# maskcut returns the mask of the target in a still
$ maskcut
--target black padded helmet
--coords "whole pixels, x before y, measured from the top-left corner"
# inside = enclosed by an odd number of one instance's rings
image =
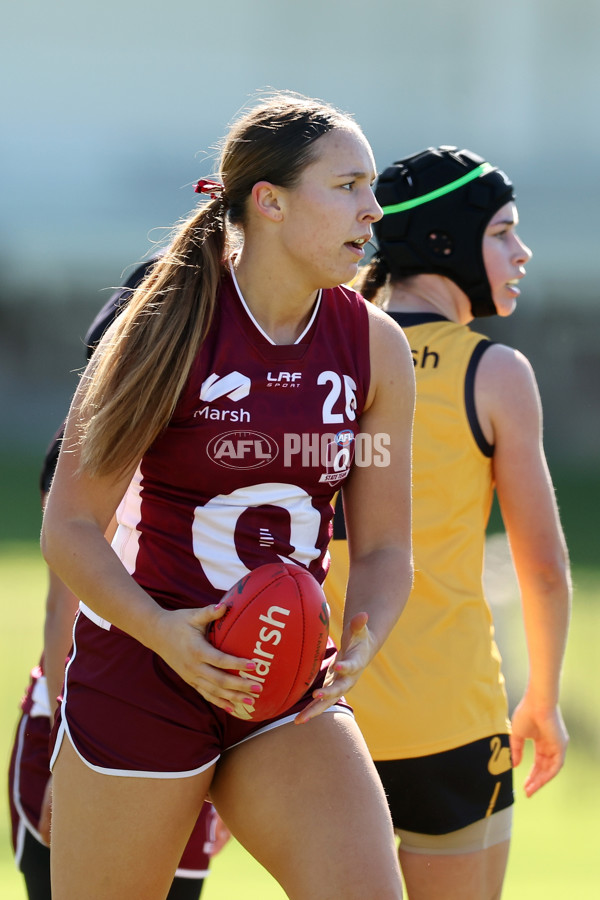
[[[387,264],[393,279],[421,273],[433,273],[449,277],[469,296],[473,315],[479,317],[493,315],[497,312],[484,266],[482,244],[484,231],[495,212],[515,197],[512,184],[504,173],[471,151],[449,146],[428,149],[400,160],[384,170],[378,178],[375,195],[385,215],[373,226],[379,252]]]

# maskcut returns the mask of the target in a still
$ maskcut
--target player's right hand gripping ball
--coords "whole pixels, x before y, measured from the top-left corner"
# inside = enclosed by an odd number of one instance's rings
[[[315,578],[305,569],[295,564],[283,562],[263,565],[253,570],[237,582],[222,599],[232,604],[221,618],[211,623],[206,636],[218,650],[256,662],[255,672],[238,673],[262,686],[262,690],[252,709],[237,703],[234,714],[239,718],[260,721],[277,716],[294,705],[309,689],[319,671],[326,649],[329,630],[329,609],[324,593]]]

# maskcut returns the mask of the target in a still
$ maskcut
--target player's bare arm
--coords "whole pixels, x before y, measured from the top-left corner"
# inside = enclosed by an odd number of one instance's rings
[[[411,525],[411,440],[415,398],[414,367],[408,343],[402,330],[387,316],[375,307],[369,305],[370,327],[371,387],[366,410],[361,419],[361,431],[374,435],[388,435],[389,464],[354,468],[350,482],[343,493],[347,524],[351,566],[344,624],[361,611],[369,614],[369,629],[379,647],[403,608],[412,584]],[[372,594],[374,572],[379,580],[381,596],[375,599]]]
[[[400,328],[376,308],[369,306],[370,326],[371,385],[366,410],[361,418],[361,433],[368,433],[373,438],[384,435],[389,456],[387,465],[356,466],[344,486],[343,496],[351,562],[344,619],[344,630],[337,659],[314,704],[306,708],[296,721],[304,722],[321,712],[351,688],[379,648],[403,609],[412,585],[411,516],[410,480],[411,476],[411,438],[415,396],[413,363],[408,343]],[[372,592],[374,583],[378,585],[377,593]]]
[[[535,378],[530,365],[521,353],[497,344],[484,354],[476,380],[476,401],[483,420],[491,430],[491,438],[494,445],[494,472],[496,488],[520,587],[529,658],[530,673],[527,690],[513,717],[512,753],[515,766],[520,762],[525,739],[532,738],[536,745],[536,760],[526,783],[526,792],[531,794],[557,773],[563,764],[568,738],[558,707],[559,686],[570,612],[571,589],[568,558],[553,487],[543,451],[541,406]]]
[[[88,605],[94,612],[157,652],[176,672],[214,704],[223,707],[248,695],[247,681],[223,671],[227,669],[244,669],[247,661],[219,652],[204,639],[204,632],[210,621],[223,615],[225,609],[212,606],[196,610],[165,611],[132,579],[106,540],[105,535],[121,499],[134,474],[135,465],[117,475],[91,476],[80,468],[77,413],[82,391],[81,386],[74,398],[52,487],[48,497],[42,532],[42,550],[49,565],[81,601]]]

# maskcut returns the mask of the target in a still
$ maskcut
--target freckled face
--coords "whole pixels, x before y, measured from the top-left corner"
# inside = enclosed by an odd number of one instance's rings
[[[487,275],[490,284],[492,297],[499,316],[508,316],[513,312],[520,293],[519,282],[525,275],[525,266],[532,257],[532,253],[517,235],[518,215],[516,205],[511,201],[500,208],[490,221],[484,233],[483,242],[483,257]]]
[[[382,212],[373,194],[372,185],[376,176],[375,164],[370,146],[360,131],[335,129],[320,137],[314,144],[315,158],[304,170],[296,187],[282,191],[282,204],[284,219],[281,234],[283,249],[292,268],[309,290],[347,283],[357,274],[359,264],[365,255],[364,246],[372,235],[372,224],[381,218]]]

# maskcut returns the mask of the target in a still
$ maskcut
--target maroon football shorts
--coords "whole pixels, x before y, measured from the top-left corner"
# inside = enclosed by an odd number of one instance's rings
[[[50,719],[46,716],[33,716],[24,713],[19,721],[14,742],[9,771],[9,801],[12,831],[12,843],[17,864],[19,866],[26,829],[40,842],[38,826],[45,789],[50,776],[49,759]],[[180,877],[199,879],[207,876],[215,838],[215,823],[216,813],[212,804],[205,802],[184,851],[176,873]]]
[[[64,700],[53,733],[54,757],[66,730],[77,753],[92,768],[105,774],[163,778],[192,776],[211,766],[224,751],[252,736],[292,720],[312,699],[312,692],[323,684],[328,665],[337,649],[329,639],[326,654],[316,679],[303,697],[283,714],[272,719],[258,722],[240,720],[208,702],[157,655],[130,636],[113,627],[101,628],[80,611],[75,625],[73,655],[67,668]],[[351,708],[342,699],[336,706],[351,713]]]
[[[49,749],[50,721],[47,715],[33,716],[23,712],[19,721],[13,746],[9,770],[9,800],[11,819],[13,848],[19,863],[24,837],[24,829],[30,831],[37,840],[41,840],[38,830],[43,798],[49,777]]]

